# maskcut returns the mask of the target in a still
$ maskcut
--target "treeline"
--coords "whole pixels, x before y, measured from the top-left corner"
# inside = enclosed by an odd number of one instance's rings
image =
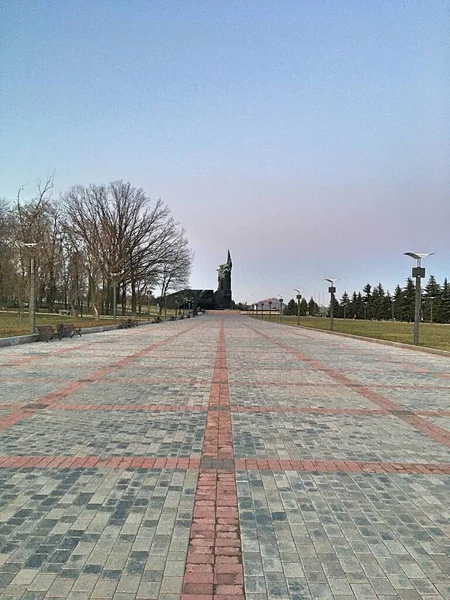
[[[184,229],[173,219],[169,207],[160,200],[151,201],[142,188],[134,188],[129,182],[117,181],[104,185],[74,186],[56,201],[52,198],[53,178],[49,178],[43,185],[39,185],[36,196],[26,203],[21,200],[21,189],[14,201],[0,200],[0,305],[5,308],[18,308],[20,312],[29,302],[31,264],[34,264],[37,308],[46,308],[51,312],[63,307],[75,315],[89,309],[95,316],[112,313],[113,286],[116,286],[116,297],[123,314],[129,307],[134,314],[140,312],[142,305],[148,303],[155,291],[163,298],[170,290],[185,287],[188,283],[193,258]]]
[[[412,278],[408,278],[404,287],[397,285],[393,295],[389,291],[385,291],[381,283],[374,287],[367,283],[362,292],[353,292],[352,297],[345,291],[340,300],[335,299],[334,310],[334,316],[338,318],[350,318],[376,320],[392,320],[408,322],[414,322],[415,302],[415,284]],[[422,290],[421,319],[426,322],[450,323],[450,284],[446,277],[441,285],[436,281],[435,277],[431,276]],[[310,301],[308,305],[303,299],[301,305],[301,315],[307,315],[316,316],[319,312],[319,307],[314,308]],[[297,315],[297,302],[292,298],[285,309],[284,314]],[[313,308],[307,314],[306,310],[309,305]]]
[[[321,312],[319,306],[312,297],[308,302],[304,297],[300,301],[300,316],[320,316]],[[287,316],[293,316],[298,314],[298,305],[297,300],[291,299],[286,305],[283,310],[283,314]]]

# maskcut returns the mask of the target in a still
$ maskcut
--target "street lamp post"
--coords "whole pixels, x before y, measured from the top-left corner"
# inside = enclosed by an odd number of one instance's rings
[[[409,256],[417,261],[416,266],[412,270],[412,277],[414,277],[416,281],[415,300],[415,308],[414,331],[414,344],[419,346],[419,330],[420,320],[421,298],[421,279],[425,277],[425,269],[421,265],[421,259],[432,255],[435,253],[421,253],[405,252],[404,254]]]
[[[270,300],[268,301],[269,309],[269,321],[271,321],[271,315],[272,305],[272,301]]]
[[[325,278],[326,281],[330,282],[331,285],[329,286],[328,290],[330,294],[331,298],[330,315],[330,331],[334,331],[334,304],[335,298],[336,288],[334,284],[337,280],[336,278],[332,279],[333,278]]]
[[[296,297],[297,299],[297,326],[301,325],[300,324],[300,302],[302,297],[299,289],[294,288],[294,291],[298,292]]]
[[[264,301],[261,301],[261,320],[265,319],[264,318]]]

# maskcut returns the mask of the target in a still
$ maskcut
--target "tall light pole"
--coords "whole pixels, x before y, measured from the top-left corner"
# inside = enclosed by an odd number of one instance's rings
[[[328,290],[331,296],[330,317],[330,331],[334,331],[334,304],[335,298],[336,288],[334,284],[337,280],[337,278],[325,278],[326,281],[330,282],[331,285],[329,286]]]
[[[299,289],[295,288],[294,289],[297,293],[297,297],[296,295],[297,301],[297,326],[301,325],[300,324],[300,302],[302,297]]]
[[[120,276],[121,272],[111,272],[110,274],[112,278],[113,290],[113,320],[114,324],[116,324],[117,316],[117,294],[116,281],[116,277]]]
[[[281,324],[282,322],[282,315],[283,303],[283,299],[280,294],[279,296],[278,294],[279,302],[279,319]]]
[[[416,281],[415,300],[415,308],[414,331],[414,344],[419,346],[419,330],[420,320],[421,298],[421,278],[425,278],[425,268],[421,267],[421,259],[432,255],[435,253],[421,253],[405,252],[404,254],[409,256],[417,261],[416,266],[412,270],[412,277],[414,277]]]
[[[269,309],[269,321],[271,321],[271,319],[272,301],[270,300],[268,301]]]
[[[36,302],[35,279],[35,261],[34,256],[31,250],[30,257],[30,287],[29,310],[30,326],[31,332],[33,335],[36,331]],[[28,243],[23,243],[22,245],[28,248],[32,249],[39,244],[30,242]]]

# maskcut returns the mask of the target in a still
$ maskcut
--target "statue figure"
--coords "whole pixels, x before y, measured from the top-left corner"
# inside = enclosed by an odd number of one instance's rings
[[[232,304],[231,279],[232,262],[230,252],[228,249],[227,262],[219,266],[218,271],[218,288],[215,294],[215,300],[216,308],[231,308]]]

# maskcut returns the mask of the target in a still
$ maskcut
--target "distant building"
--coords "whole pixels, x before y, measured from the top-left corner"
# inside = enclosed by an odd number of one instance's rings
[[[261,303],[263,303],[263,310],[268,310],[279,311],[280,307],[280,300],[281,299],[273,297],[275,298],[269,298],[262,300],[261,300],[256,303],[258,310],[261,310]]]

